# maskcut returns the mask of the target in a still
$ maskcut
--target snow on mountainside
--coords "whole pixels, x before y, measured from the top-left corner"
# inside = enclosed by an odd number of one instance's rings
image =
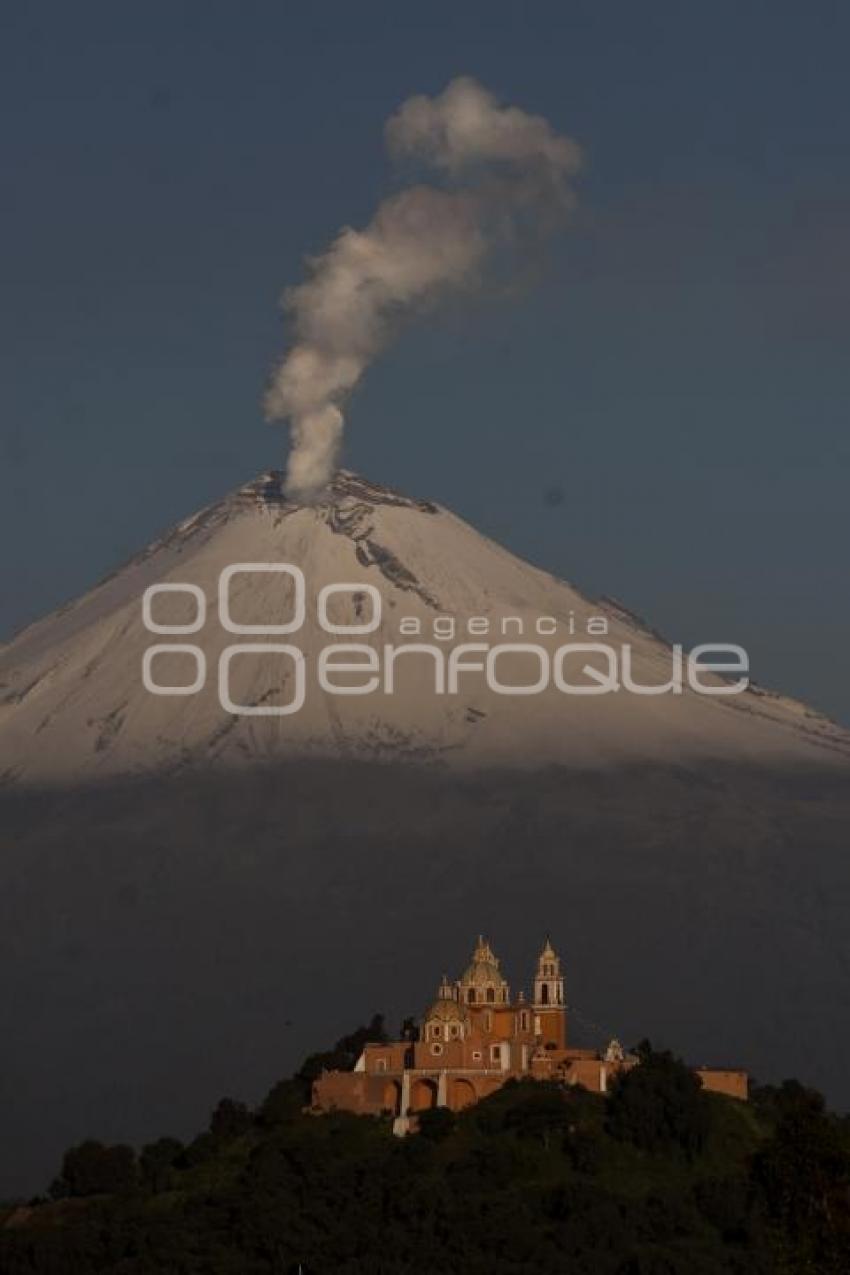
[[[80,780],[213,763],[231,765],[286,756],[440,761],[457,765],[602,765],[641,760],[682,762],[710,758],[759,762],[844,763],[850,758],[850,735],[796,701],[755,689],[733,696],[605,694],[569,697],[551,685],[540,695],[506,696],[489,689],[481,672],[460,673],[458,693],[435,694],[435,657],[410,651],[396,662],[394,694],[331,695],[315,680],[320,653],[328,643],[366,643],[382,657],[385,644],[428,643],[448,652],[459,643],[532,642],[551,651],[568,641],[632,646],[634,681],[653,686],[670,677],[671,651],[660,638],[612,601],[590,601],[571,586],[523,562],[444,509],[342,472],[325,503],[306,507],[285,501],[277,474],[264,475],[181,523],[80,599],[27,628],[0,651],[0,779],[6,783]],[[221,571],[237,563],[295,564],[306,578],[306,617],[302,629],[290,635],[228,634],[220,624],[218,586]],[[254,572],[235,575],[230,592],[231,618],[239,624],[281,624],[292,614],[294,586],[289,575]],[[144,651],[157,643],[197,645],[206,659],[206,684],[194,695],[153,695],[142,685]],[[143,622],[142,598],[149,585],[196,585],[207,603],[201,631],[169,636],[150,633]],[[305,657],[305,702],[298,712],[281,716],[265,711],[292,702],[297,680],[293,659],[272,653],[235,655],[229,666],[229,698],[255,712],[236,715],[221,707],[218,685],[219,659],[228,644],[295,643]],[[317,624],[316,599],[320,588],[336,584],[360,585],[364,592],[337,593],[327,606],[333,624],[367,624],[372,613],[369,585],[381,593],[379,628],[361,636],[330,636]],[[196,659],[184,652],[157,655],[150,673],[159,685],[186,686],[196,677]],[[197,603],[185,594],[159,592],[151,607],[157,624],[190,625]],[[538,669],[528,653],[501,656],[497,674],[506,685],[534,682]],[[587,634],[587,620],[603,616],[609,627],[605,638]],[[541,616],[556,632],[542,636],[535,627]],[[477,616],[477,632],[466,627]]]

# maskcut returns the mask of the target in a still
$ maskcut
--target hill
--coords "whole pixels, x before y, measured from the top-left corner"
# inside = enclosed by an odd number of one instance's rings
[[[6,1275],[148,1275],[165,1271],[178,1275],[269,1275],[273,1272],[344,1275],[524,1275],[529,1271],[594,1275],[763,1275],[846,1272],[850,1258],[850,1125],[827,1112],[820,1096],[795,1082],[755,1091],[749,1104],[705,1092],[684,1064],[643,1044],[642,1063],[618,1083],[610,1099],[537,1081],[511,1082],[491,1098],[454,1116],[443,1108],[423,1114],[421,1133],[402,1140],[392,1137],[390,1120],[335,1113],[319,1117],[302,1111],[309,1076],[323,1060],[314,1057],[295,1078],[276,1085],[255,1113],[228,1099],[217,1105],[207,1130],[186,1146],[174,1139],[160,1138],[135,1157],[130,1149],[89,1142],[69,1150],[52,1192],[56,1200],[8,1210],[0,1234],[0,1267]]]

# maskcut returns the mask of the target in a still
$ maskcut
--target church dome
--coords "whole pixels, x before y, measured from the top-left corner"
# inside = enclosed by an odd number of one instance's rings
[[[469,1012],[465,1005],[449,998],[441,997],[434,1002],[428,1010],[426,1016],[426,1021],[434,1020],[443,1022],[456,1021],[465,1022],[469,1020]]]
[[[460,979],[460,986],[464,988],[469,987],[508,987],[498,965],[498,956],[494,955],[493,948],[479,934],[472,961],[466,968]]]
[[[463,986],[475,985],[500,984],[503,980],[498,965],[485,960],[473,960],[464,973],[460,981]]]

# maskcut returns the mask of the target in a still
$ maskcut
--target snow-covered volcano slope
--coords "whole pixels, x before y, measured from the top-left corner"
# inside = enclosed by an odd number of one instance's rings
[[[337,641],[374,646],[380,662],[386,644],[428,643],[446,651],[461,643],[529,642],[553,651],[564,642],[604,642],[616,649],[631,644],[635,683],[656,686],[670,677],[671,652],[662,640],[614,603],[589,601],[574,588],[516,558],[443,508],[401,495],[342,472],[326,503],[311,508],[290,504],[281,496],[279,475],[265,475],[184,521],[83,597],[26,629],[0,651],[0,775],[7,783],[73,781],[214,763],[228,765],[287,757],[439,760],[455,765],[606,765],[632,761],[685,762],[717,758],[754,763],[848,764],[850,735],[798,702],[759,690],[717,699],[686,692],[649,696],[624,692],[584,696],[566,695],[553,685],[540,695],[506,696],[487,688],[483,673],[461,673],[458,693],[435,694],[435,657],[412,652],[397,660],[394,694],[331,695],[317,684],[321,648]],[[227,634],[220,621],[218,584],[221,571],[238,563],[295,564],[306,580],[306,619],[297,634]],[[276,643],[296,644],[305,656],[305,702],[289,715],[230,714],[219,701],[218,671],[221,652],[230,644]],[[291,703],[297,689],[292,658],[268,653],[235,656],[229,666],[229,695],[233,703],[255,709]],[[293,615],[293,582],[288,575],[253,572],[236,575],[230,590],[231,617],[240,624],[280,624]],[[159,696],[145,689],[141,671],[146,650],[157,643],[193,644],[204,651],[207,681],[196,694]],[[149,585],[196,585],[207,603],[203,629],[186,635],[156,635],[144,626],[141,600]],[[338,593],[327,606],[334,624],[368,623],[373,605],[365,586],[375,586],[381,597],[379,628],[362,636],[329,636],[315,618],[318,590],[333,584],[364,585],[364,593]],[[150,672],[159,685],[186,685],[196,678],[195,657],[175,653],[157,655]],[[197,613],[195,601],[185,594],[159,593],[151,605],[156,623],[189,624]],[[497,675],[507,685],[534,682],[539,670],[531,655],[501,656]],[[587,621],[593,616],[607,620],[606,636],[588,634]],[[536,626],[541,616],[554,633],[541,636]],[[450,639],[447,616],[457,625]]]

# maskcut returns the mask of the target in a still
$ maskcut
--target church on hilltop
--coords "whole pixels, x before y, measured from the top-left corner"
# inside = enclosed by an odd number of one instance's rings
[[[360,1114],[393,1115],[395,1132],[402,1135],[412,1129],[418,1113],[440,1105],[457,1111],[494,1093],[509,1079],[553,1080],[604,1094],[613,1078],[639,1063],[637,1057],[626,1053],[615,1038],[601,1051],[570,1046],[567,1037],[567,1007],[560,959],[547,937],[538,957],[530,1002],[521,991],[514,1000],[490,944],[480,936],[470,963],[460,978],[451,983],[445,975],[418,1031],[418,1038],[366,1045],[353,1071],[324,1071],[313,1084],[312,1109],[318,1113],[340,1108]],[[695,1068],[704,1088],[742,1099],[747,1098],[747,1076],[744,1071]]]

